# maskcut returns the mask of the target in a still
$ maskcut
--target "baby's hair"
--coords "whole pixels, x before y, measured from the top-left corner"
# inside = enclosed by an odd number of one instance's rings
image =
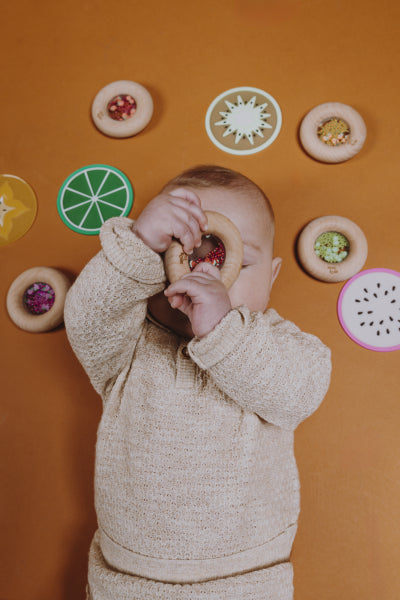
[[[267,197],[261,188],[250,179],[242,174],[238,172],[228,168],[215,165],[199,165],[186,170],[168,182],[163,189],[174,187],[210,188],[215,187],[229,188],[246,194],[256,201],[261,202],[267,211],[270,229],[271,239],[273,243],[275,218],[273,209]]]

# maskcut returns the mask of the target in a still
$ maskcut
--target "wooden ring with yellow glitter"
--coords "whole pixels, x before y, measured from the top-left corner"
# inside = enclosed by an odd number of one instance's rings
[[[147,89],[138,83],[130,81],[121,80],[110,83],[99,91],[94,100],[92,106],[92,118],[97,128],[103,133],[111,137],[122,138],[133,136],[145,128],[150,121],[153,113],[153,101],[151,96]]]
[[[353,222],[345,217],[335,216],[324,216],[316,219],[309,223],[302,231],[298,239],[297,246],[298,257],[305,270],[316,279],[327,282],[337,282],[347,280],[362,269],[368,255],[368,246],[366,238],[361,229]]]
[[[302,146],[309,155],[322,162],[333,163],[343,162],[351,158],[361,150],[366,138],[366,125],[360,114],[350,106],[340,103],[323,103],[314,108],[306,115],[301,124],[299,133]]]
[[[29,332],[37,333],[52,330],[63,322],[64,307],[66,294],[71,284],[69,280],[63,273],[56,269],[48,267],[35,267],[25,271],[16,278],[10,287],[7,296],[7,308],[10,318],[19,328]]]
[[[204,211],[208,219],[208,229],[205,235],[213,235],[221,241],[225,249],[225,259],[221,269],[221,279],[226,288],[229,289],[238,277],[242,266],[243,258],[243,245],[240,232],[230,219],[220,213],[212,211]],[[167,277],[170,283],[174,283],[184,275],[191,272],[189,264],[189,256],[184,252],[182,244],[174,239],[165,254],[164,259],[165,269]]]

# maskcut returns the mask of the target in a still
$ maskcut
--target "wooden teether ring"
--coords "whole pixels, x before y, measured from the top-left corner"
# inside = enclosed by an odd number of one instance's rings
[[[135,135],[145,128],[150,121],[153,113],[153,101],[150,94],[145,87],[135,82],[122,80],[113,82],[101,89],[96,96],[92,104],[92,118],[97,128],[103,133],[111,137],[121,138],[128,137]],[[134,101],[133,108],[133,114],[130,114],[128,109],[121,120],[116,120],[110,115],[114,114],[108,109],[111,102],[119,97],[123,105],[127,97]],[[113,108],[116,108],[115,102]]]
[[[309,155],[322,162],[333,163],[343,162],[351,158],[360,151],[366,138],[366,125],[360,114],[353,108],[345,104],[332,102],[319,105],[313,109],[306,115],[301,124],[299,133],[302,146]]]
[[[361,270],[366,260],[368,252],[368,246],[366,238],[361,229],[353,222],[345,217],[335,216],[328,216],[315,219],[304,228],[299,237],[297,245],[298,258],[306,271],[311,275],[317,279],[328,282],[338,282],[348,279]],[[315,245],[318,238],[324,234],[340,234],[336,237],[344,236],[347,240],[349,244],[348,255],[344,258],[342,262],[327,262],[321,258],[316,254]]]
[[[17,277],[12,284],[9,289],[7,297],[7,310],[12,321],[20,328],[26,331],[35,333],[48,331],[55,328],[62,323],[63,317],[65,298],[68,290],[71,284],[68,278],[58,270],[50,267],[34,267],[24,272]],[[29,290],[40,282],[46,284],[51,289],[52,301],[53,302],[50,308],[41,314],[29,312],[24,301]]]
[[[204,211],[208,218],[208,229],[206,235],[213,235],[220,239],[225,248],[225,261],[221,268],[221,279],[227,289],[229,289],[238,277],[243,261],[243,246],[240,233],[236,226],[225,216],[220,213],[212,211]],[[164,261],[166,274],[170,284],[176,281],[184,275],[191,272],[189,265],[189,257],[184,251],[180,242],[173,240],[165,254]]]

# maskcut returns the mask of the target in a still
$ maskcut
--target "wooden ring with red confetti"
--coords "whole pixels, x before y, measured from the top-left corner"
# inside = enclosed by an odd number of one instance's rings
[[[229,289],[238,277],[242,266],[243,258],[243,245],[240,232],[230,219],[220,213],[212,211],[204,211],[208,219],[208,228],[207,232],[204,236],[213,235],[221,241],[224,247],[224,258],[221,270],[221,279],[227,289]],[[172,283],[191,271],[189,263],[189,257],[184,251],[181,243],[174,239],[165,254],[164,259],[165,270],[169,282]]]
[[[103,133],[111,137],[123,138],[133,136],[143,130],[150,121],[153,113],[153,101],[151,96],[147,89],[138,83],[130,81],[121,80],[109,84],[100,90],[93,101],[92,108],[92,118],[97,128]]]
[[[46,267],[34,267],[20,274],[14,281],[10,287],[7,296],[7,310],[12,321],[21,329],[34,333],[45,332],[55,328],[62,323],[63,319],[65,299],[68,290],[71,284],[67,276],[57,269]]]
[[[361,150],[366,138],[366,125],[360,114],[353,108],[345,104],[334,102],[319,105],[312,109],[304,118],[301,124],[299,134],[301,143],[306,152],[317,160],[329,163],[336,163],[345,161],[353,157]]]

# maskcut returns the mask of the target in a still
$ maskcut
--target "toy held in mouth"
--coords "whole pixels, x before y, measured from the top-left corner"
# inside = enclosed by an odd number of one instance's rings
[[[189,272],[200,262],[209,262],[221,269],[221,279],[227,289],[231,287],[239,274],[243,260],[243,245],[239,230],[225,215],[212,211],[204,211],[208,219],[208,229],[202,240],[202,246],[189,256],[185,253],[179,241],[173,240],[165,254],[164,261],[167,278],[171,284]]]
[[[314,108],[306,115],[301,124],[299,134],[302,145],[306,152],[315,159],[323,162],[334,163],[342,162],[351,158],[361,150],[366,138],[366,125],[360,114],[353,108],[345,104],[334,102],[322,104]]]
[[[368,252],[368,246],[366,238],[361,229],[353,222],[345,217],[335,216],[328,216],[315,219],[304,228],[299,237],[297,244],[297,251],[299,260],[306,271],[318,280],[329,282],[336,282],[348,279],[361,270],[366,260]]]
[[[48,267],[34,267],[20,274],[10,286],[7,297],[7,310],[12,321],[21,329],[34,333],[45,332],[55,328],[62,323],[65,299],[66,295],[71,283],[67,277],[59,270]]]
[[[92,118],[97,128],[103,133],[111,137],[122,138],[134,136],[145,128],[150,121],[153,113],[153,101],[151,96],[147,89],[138,83],[131,81],[122,80],[113,82],[107,85],[99,91],[94,100],[92,106]]]

